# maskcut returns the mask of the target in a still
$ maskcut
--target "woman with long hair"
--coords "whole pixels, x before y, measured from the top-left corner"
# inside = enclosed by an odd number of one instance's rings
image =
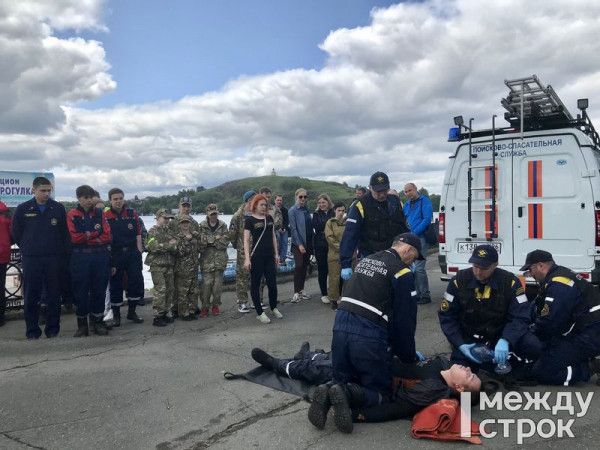
[[[313,237],[312,218],[306,206],[307,196],[307,191],[303,188],[298,188],[295,193],[295,204],[288,211],[290,229],[292,236],[292,251],[295,263],[294,272],[294,294],[291,303],[297,303],[303,299],[310,299],[309,295],[305,293],[304,288],[307,270],[312,252]]]
[[[264,324],[270,323],[270,319],[263,310],[260,298],[260,290],[261,278],[264,276],[268,289],[269,305],[274,316],[279,319],[284,318],[277,308],[277,297],[276,268],[279,262],[273,217],[269,215],[268,210],[267,198],[259,194],[252,199],[251,208],[252,215],[245,218],[244,231],[244,252],[245,256],[244,269],[250,273],[250,293],[257,315],[257,320]],[[250,238],[252,238],[252,248],[250,244]]]
[[[314,232],[313,243],[314,254],[317,263],[318,277],[318,282],[321,293],[321,301],[324,303],[330,303],[328,296],[327,284],[328,272],[328,243],[324,233],[325,227],[328,220],[334,216],[333,208],[333,204],[330,198],[327,194],[323,193],[317,197],[317,208],[312,216],[312,227]]]

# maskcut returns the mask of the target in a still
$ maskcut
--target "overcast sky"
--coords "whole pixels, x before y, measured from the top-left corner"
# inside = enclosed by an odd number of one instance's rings
[[[504,117],[500,99],[508,93],[503,80],[537,74],[543,83],[552,85],[573,114],[577,98],[590,97],[590,116],[600,128],[600,2],[578,1],[522,0],[441,0],[400,3],[371,0],[230,0],[208,1],[182,0],[54,0],[0,0],[0,170],[54,171],[58,199],[72,199],[76,185],[89,183],[104,195],[114,185],[125,189],[126,197],[176,193],[180,188],[211,187],[232,179],[276,173],[366,185],[372,171],[385,170],[397,190],[410,180],[434,193],[440,193],[444,170],[454,146],[445,140],[454,115],[474,117],[476,127],[490,127],[492,114]]]

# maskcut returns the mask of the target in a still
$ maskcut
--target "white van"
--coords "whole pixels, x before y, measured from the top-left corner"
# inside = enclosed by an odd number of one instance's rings
[[[468,260],[474,247],[484,243],[493,245],[499,251],[499,266],[516,274],[525,261],[526,254],[535,249],[543,249],[552,253],[556,262],[575,271],[594,284],[600,284],[600,140],[586,113],[587,99],[578,100],[579,115],[574,119],[550,86],[544,87],[535,76],[504,82],[510,89],[508,97],[502,101],[510,127],[496,128],[492,117],[492,129],[477,131],[464,124],[460,116],[455,118],[456,128],[451,129],[449,140],[460,142],[448,165],[441,196],[439,222],[439,260],[444,279],[450,279],[459,270],[470,266]]]

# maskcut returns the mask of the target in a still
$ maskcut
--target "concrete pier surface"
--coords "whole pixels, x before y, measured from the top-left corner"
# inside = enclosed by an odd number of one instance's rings
[[[438,442],[412,439],[408,420],[377,424],[356,424],[351,435],[340,434],[330,419],[324,431],[319,431],[306,420],[308,403],[295,396],[241,380],[227,381],[222,372],[243,373],[257,366],[249,354],[253,347],[261,347],[279,357],[291,357],[305,340],[313,346],[329,349],[334,312],[321,301],[315,276],[307,281],[306,291],[313,295],[311,300],[290,304],[294,286],[290,281],[279,284],[279,299],[288,301],[279,308],[285,317],[268,325],[259,324],[254,313],[242,315],[237,312],[234,292],[224,292],[222,314],[188,322],[178,321],[164,328],[152,327],[152,307],[148,305],[137,309],[146,322],[138,325],[126,320],[106,337],[72,338],[77,323],[73,313],[62,316],[60,337],[26,341],[24,321],[14,319],[0,329],[0,449],[204,449],[318,449],[413,448],[418,449],[465,448],[471,444]],[[526,436],[533,423],[534,433],[522,441],[531,448],[597,448],[600,440],[600,387],[591,382],[570,388],[541,386],[522,388],[516,401],[508,402],[512,408],[521,399],[521,407],[515,410],[491,408],[473,408],[472,419],[504,421],[488,427],[497,436],[482,441],[487,448],[515,448],[519,426]],[[449,347],[438,325],[437,310],[446,284],[440,281],[436,255],[431,255],[427,263],[433,304],[419,306],[417,349],[427,356],[448,352]],[[547,406],[565,405],[555,416],[541,401],[525,410],[528,398],[541,398],[547,393]],[[577,398],[586,398],[589,392],[593,393],[587,414],[577,417],[580,410]],[[568,411],[569,401],[573,402],[573,415]],[[564,425],[559,438],[559,418]],[[542,422],[541,435],[534,430]],[[573,437],[563,431],[566,425]]]

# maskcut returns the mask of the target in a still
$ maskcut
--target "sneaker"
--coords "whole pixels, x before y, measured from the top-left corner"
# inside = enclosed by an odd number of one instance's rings
[[[284,318],[283,317],[283,313],[282,315],[279,310],[277,308],[273,308],[275,309],[272,309],[272,314],[273,314],[275,318],[280,319]]]
[[[243,313],[248,313],[251,311],[248,309],[247,302],[246,304],[245,302],[238,305],[238,312]]]
[[[324,296],[322,296],[321,299],[322,303],[327,304],[331,303],[330,302],[330,300],[328,296],[326,295]]]
[[[330,387],[328,394],[334,414],[334,422],[339,431],[347,434],[352,433],[353,429],[352,415],[347,396],[343,387],[337,384]]]
[[[268,317],[264,311],[261,315],[257,315],[257,320],[261,322],[263,324],[269,324],[271,321]]]
[[[268,306],[261,301],[261,307],[264,309]],[[255,307],[253,303],[250,303],[250,307],[251,309],[255,309]]]
[[[200,312],[199,316],[202,318],[206,317],[209,313],[208,308],[202,308]]]
[[[312,401],[308,410],[308,421],[322,431],[325,427],[328,412],[331,406],[328,394],[329,388],[328,384],[322,384],[314,389]]]
[[[216,305],[212,307],[212,314],[213,316],[217,316],[220,315],[220,311],[218,305],[217,307]]]
[[[301,299],[301,295],[298,293],[294,293],[293,297],[291,301],[291,303],[299,303]]]
[[[311,296],[307,294],[304,290],[301,290],[300,293],[301,298],[304,300],[310,300],[311,298]]]

